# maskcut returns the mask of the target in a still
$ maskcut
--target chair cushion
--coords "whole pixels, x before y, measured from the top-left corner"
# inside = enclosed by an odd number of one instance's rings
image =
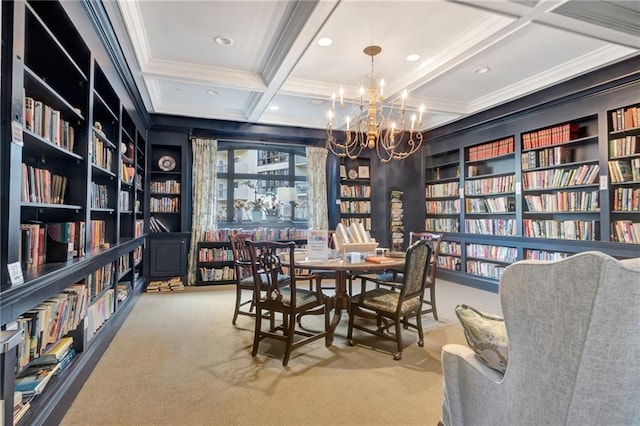
[[[398,302],[401,293],[384,288],[378,288],[372,290],[366,291],[363,296],[361,306],[374,310],[383,311],[391,313],[395,312]],[[416,297],[411,299],[405,300],[401,309],[401,313],[405,314],[418,309],[421,307],[420,299]]]
[[[466,305],[462,304],[456,307],[455,312],[461,323],[464,330],[465,337],[469,346],[486,365],[502,373],[506,371],[508,359],[508,341],[504,319],[498,316],[484,313]]]
[[[316,292],[308,290],[300,289],[296,289],[296,306],[303,306],[312,303],[318,302],[318,297]],[[285,288],[281,289],[282,296],[282,300],[285,305],[291,305],[291,289],[288,287]]]

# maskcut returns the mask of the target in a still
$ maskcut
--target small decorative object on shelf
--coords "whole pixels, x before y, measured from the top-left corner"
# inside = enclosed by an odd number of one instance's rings
[[[158,162],[158,165],[161,170],[164,171],[168,172],[174,170],[176,166],[176,160],[172,156],[166,155],[160,158]]]

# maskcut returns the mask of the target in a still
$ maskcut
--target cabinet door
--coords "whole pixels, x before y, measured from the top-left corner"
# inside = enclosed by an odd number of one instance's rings
[[[186,275],[187,269],[187,244],[186,237],[180,236],[175,237],[158,239],[149,238],[150,261],[150,270],[149,272],[151,277],[181,276]]]

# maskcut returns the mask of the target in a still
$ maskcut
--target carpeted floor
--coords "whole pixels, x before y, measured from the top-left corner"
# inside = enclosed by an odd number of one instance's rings
[[[187,288],[184,292],[143,294],[79,394],[63,421],[63,425],[329,425],[337,424],[435,425],[439,419],[442,390],[440,351],[445,343],[465,343],[462,330],[446,309],[441,311],[441,320],[436,322],[430,314],[424,319],[425,347],[417,347],[417,332],[409,330],[403,334],[407,346],[400,361],[393,360],[387,343],[354,331],[355,348],[346,343],[346,319],[339,326],[333,346],[326,348],[322,339],[294,351],[287,368],[281,364],[279,343],[262,342],[257,358],[251,358],[253,319],[241,316],[235,328],[231,323],[235,289],[231,286]],[[304,319],[305,326],[313,327],[320,318],[311,316]],[[487,292],[491,305],[498,297]],[[455,302],[469,303],[468,299]]]

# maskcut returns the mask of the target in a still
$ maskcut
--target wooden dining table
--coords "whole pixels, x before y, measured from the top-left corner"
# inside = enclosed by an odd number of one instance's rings
[[[296,268],[305,269],[335,271],[335,295],[333,298],[333,306],[334,314],[330,324],[329,339],[332,343],[335,331],[341,319],[342,312],[347,310],[350,302],[350,296],[347,290],[347,284],[348,274],[354,274],[372,272],[381,272],[388,269],[399,269],[404,267],[405,258],[389,258],[389,262],[381,263],[368,262],[350,263],[342,259],[314,260],[307,260],[303,258],[296,258],[294,265]]]

